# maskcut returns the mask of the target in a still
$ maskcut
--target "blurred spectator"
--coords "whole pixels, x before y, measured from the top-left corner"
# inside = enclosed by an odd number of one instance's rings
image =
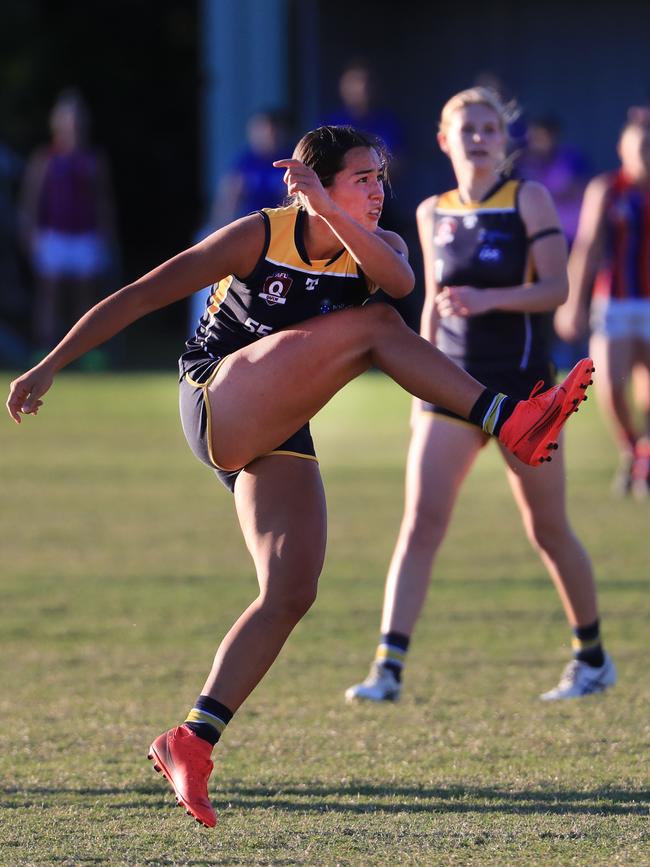
[[[290,126],[287,114],[279,110],[265,110],[254,113],[248,120],[246,129],[247,143],[243,150],[236,156],[230,169],[221,179],[212,205],[209,220],[198,232],[195,241],[201,240],[215,230],[242,216],[263,208],[281,204],[286,196],[286,187],[283,180],[283,172],[272,166],[273,161],[288,157]],[[211,286],[189,297],[189,323],[190,333],[194,333],[198,320],[203,313]]]
[[[67,323],[75,320],[100,298],[99,280],[107,274],[116,250],[114,203],[107,164],[103,155],[88,143],[89,116],[85,103],[77,90],[66,90],[58,97],[50,116],[51,140],[47,145],[38,148],[29,160],[22,192],[22,233],[36,281],[34,305],[33,336],[37,352],[47,351],[61,337]]]
[[[381,222],[383,228],[394,231],[404,237],[410,249],[417,247],[414,216],[415,204],[408,197],[399,193],[404,166],[405,134],[403,122],[393,111],[387,108],[375,70],[365,59],[354,59],[347,63],[338,79],[339,106],[324,115],[322,123],[328,125],[348,125],[377,136],[385,143],[391,155],[389,183],[386,190]],[[422,291],[418,288],[406,298],[396,300],[388,297],[380,291],[373,298],[373,302],[386,302],[397,309],[410,327],[417,331],[422,300]]]
[[[365,61],[359,60],[350,63],[341,74],[338,85],[338,90],[341,103],[339,107],[325,116],[323,123],[330,125],[349,125],[379,136],[387,146],[392,155],[391,170],[395,171],[394,160],[399,158],[404,146],[404,133],[402,123],[394,113],[383,106],[383,101],[378,92],[377,80],[373,71]]]
[[[575,238],[583,193],[590,173],[588,160],[581,151],[562,142],[562,127],[560,119],[551,114],[530,120],[528,125],[526,145],[518,157],[516,168],[517,175],[525,179],[538,181],[550,191],[557,209],[560,222],[570,248]],[[571,343],[566,342],[550,331],[551,353],[555,365],[561,369],[569,369],[587,353],[587,338]]]
[[[272,166],[273,161],[288,156],[289,123],[285,114],[280,111],[260,111],[250,117],[246,126],[247,145],[235,159],[231,168],[222,178],[213,204],[210,220],[210,230],[223,226],[240,217],[262,208],[281,204],[286,195],[286,188],[283,181],[283,173]]]
[[[532,120],[528,125],[526,146],[518,160],[518,174],[525,179],[538,181],[549,189],[557,209],[560,221],[570,247],[575,238],[583,192],[590,174],[588,160],[578,149],[569,146],[561,142],[562,125],[558,118],[549,115]]]
[[[639,497],[647,497],[650,466],[650,240],[650,111],[634,108],[619,138],[620,169],[594,178],[586,188],[578,229],[569,264],[570,291],[568,301],[557,311],[555,322],[558,333],[567,340],[576,340],[591,326],[590,348],[597,372],[595,380],[596,393],[615,434],[620,454],[620,467],[614,482],[615,491],[621,494],[631,491]],[[636,423],[628,392],[632,377],[638,409],[642,415],[640,428]]]
[[[21,326],[28,309],[29,303],[19,267],[16,203],[16,196],[23,167],[23,160],[7,146],[0,141],[0,363],[19,367],[28,361],[29,346],[23,335]]]

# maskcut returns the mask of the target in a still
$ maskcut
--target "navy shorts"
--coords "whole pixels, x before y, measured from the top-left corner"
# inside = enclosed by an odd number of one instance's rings
[[[469,374],[491,390],[504,393],[516,400],[524,400],[528,398],[532,390],[539,381],[543,380],[545,390],[555,385],[555,369],[551,363],[547,362],[526,370],[521,370],[514,368],[489,371],[479,365],[473,365],[469,364],[463,367]],[[442,406],[424,403],[423,411],[455,419],[466,420]]]
[[[182,426],[187,441],[195,456],[214,471],[219,480],[232,492],[237,478],[242,470],[231,471],[220,468],[213,459],[211,454],[209,428],[209,417],[207,407],[207,383],[198,383],[186,374],[180,381],[179,392],[179,401]],[[286,454],[316,460],[316,454],[308,422],[285,441],[268,454]]]

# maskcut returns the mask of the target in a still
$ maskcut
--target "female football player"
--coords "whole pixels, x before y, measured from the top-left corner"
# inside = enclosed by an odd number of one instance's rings
[[[458,188],[420,203],[417,219],[425,267],[426,292],[420,334],[483,383],[507,383],[508,393],[521,397],[553,381],[542,316],[562,303],[567,293],[566,244],[548,191],[538,183],[509,180],[501,174],[507,142],[505,111],[494,92],[475,87],[453,96],[443,108],[438,137],[440,148],[450,158]],[[460,487],[488,437],[441,402],[416,401],[407,471],[405,512],[386,583],[380,639],[368,679],[346,690],[347,700],[397,700],[401,689],[401,673],[411,636],[426,597],[434,558],[443,540]],[[541,696],[547,700],[581,696],[604,689],[615,681],[614,666],[601,646],[596,595],[590,560],[570,527],[566,512],[562,445],[556,462],[536,473],[502,448],[509,483],[529,538],[553,579],[573,633],[574,659],[567,665],[558,687]]]
[[[385,154],[380,142],[349,127],[321,127],[302,137],[291,158],[273,163],[283,170],[291,205],[257,212],[235,221],[94,306],[42,362],[12,383],[7,409],[17,423],[23,413],[36,413],[57,371],[145,314],[184,297],[201,286],[215,284],[205,312],[180,361],[180,404],[184,432],[193,451],[232,489],[239,521],[257,572],[260,593],[236,621],[219,646],[206,682],[184,723],[157,737],[148,755],[172,785],[178,801],[200,822],[211,827],[217,822],[207,791],[211,750],[236,711],[270,667],[293,628],[313,603],[325,552],[326,524],[325,499],[308,422],[341,387],[373,365],[420,398],[446,407],[496,437],[527,464],[548,462],[564,422],[583,398],[592,368],[589,358],[576,366],[563,385],[519,403],[481,384],[408,328],[389,305],[364,303],[378,285],[396,299],[410,292],[415,282],[402,238],[378,227],[384,198]]]
[[[596,390],[597,397],[614,433],[619,449],[619,469],[614,481],[614,491],[619,494],[631,492],[640,499],[648,497],[650,478],[650,260],[648,253],[650,246],[650,109],[631,109],[619,141],[620,170],[595,177],[586,188],[576,240],[569,262],[570,291],[568,301],[557,311],[555,322],[559,335],[568,340],[579,338],[591,326],[590,350],[597,361],[600,373]],[[631,382],[642,420],[637,425],[629,394]]]

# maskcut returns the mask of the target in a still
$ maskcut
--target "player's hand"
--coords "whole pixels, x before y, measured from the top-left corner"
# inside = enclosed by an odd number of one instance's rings
[[[297,159],[283,159],[272,162],[275,168],[285,168],[284,179],[289,195],[296,195],[300,193],[305,204],[317,215],[324,216],[334,208],[332,200],[314,170]]]
[[[588,330],[588,311],[582,306],[576,308],[572,305],[564,304],[557,309],[554,316],[554,327],[557,334],[561,339],[570,342],[575,341],[582,337]]]
[[[40,399],[51,387],[54,377],[47,367],[39,365],[11,382],[9,395],[6,404],[9,414],[16,423],[21,424],[21,414],[37,414],[40,407],[44,402]]]
[[[486,291],[469,286],[445,286],[436,296],[436,306],[438,314],[442,317],[457,316],[467,317],[487,312],[490,308]]]

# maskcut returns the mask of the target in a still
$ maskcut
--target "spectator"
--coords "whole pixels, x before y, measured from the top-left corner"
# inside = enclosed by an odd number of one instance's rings
[[[62,322],[82,315],[100,297],[99,280],[107,274],[115,248],[114,204],[107,164],[103,155],[88,143],[89,111],[77,90],[66,90],[59,96],[50,114],[51,142],[38,148],[29,160],[22,192],[22,232],[36,281],[34,305],[33,338],[38,351],[48,350],[62,335]]]
[[[238,218],[273,204],[279,206],[286,195],[286,189],[280,173],[273,166],[273,162],[281,158],[286,152],[289,133],[288,115],[279,110],[265,110],[252,114],[246,126],[247,143],[243,150],[236,156],[230,169],[221,179],[212,206],[208,223],[201,228],[195,240],[200,241],[215,230]],[[189,330],[192,334],[209,298],[211,286],[204,289],[189,298]]]

